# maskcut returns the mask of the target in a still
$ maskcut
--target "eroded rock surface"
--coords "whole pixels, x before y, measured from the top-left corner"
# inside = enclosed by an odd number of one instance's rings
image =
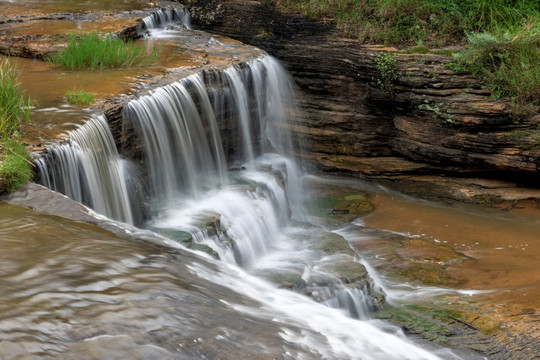
[[[540,117],[534,115],[523,118],[514,117],[509,99],[496,100],[477,78],[447,68],[451,55],[433,53],[423,54],[409,54],[394,48],[363,45],[353,40],[338,38],[328,21],[304,19],[300,15],[279,13],[269,2],[228,0],[218,1],[180,0],[191,10],[196,24],[204,29],[231,37],[261,47],[284,62],[298,84],[301,95],[299,99],[306,116],[304,120],[293,127],[296,132],[307,138],[309,156],[320,169],[371,178],[384,178],[398,182],[404,178],[412,182],[410,175],[450,176],[463,187],[468,187],[466,177],[494,178],[507,181],[506,186],[522,187],[537,182],[540,168],[539,125]],[[383,52],[393,53],[397,58],[397,80],[390,95],[377,85],[379,74],[374,59]],[[422,195],[437,196],[437,190],[426,189]],[[418,179],[424,184],[433,181],[433,177]],[[459,196],[459,200],[474,201],[474,197]],[[538,197],[525,191],[522,198]],[[490,188],[486,186],[483,191],[490,193]]]

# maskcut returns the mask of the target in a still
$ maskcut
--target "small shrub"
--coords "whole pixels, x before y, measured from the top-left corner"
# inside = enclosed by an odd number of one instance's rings
[[[78,90],[73,89],[75,90],[68,90],[66,93],[66,97],[69,103],[73,105],[81,104],[83,105],[92,104],[95,100],[95,98],[93,94],[86,92],[80,89]]]
[[[516,108],[516,112],[525,105],[532,106],[540,106],[540,24],[532,24],[512,33],[508,32],[498,34],[484,33],[473,33],[468,36],[469,44],[464,50],[455,55],[456,68],[463,69],[483,78],[487,86],[494,91],[495,96],[507,96],[512,97],[517,105],[523,105]]]
[[[16,66],[12,65],[9,59],[0,59],[0,138],[5,139],[12,136],[14,133],[18,132],[21,124],[28,122],[32,104],[30,99],[24,92],[19,89],[19,71]]]
[[[2,161],[0,170],[1,180],[0,192],[12,191],[15,190],[24,184],[32,180],[33,176],[32,163],[24,144],[20,143],[15,140],[6,140],[1,144],[2,150]]]
[[[383,52],[377,56],[375,60],[377,69],[379,73],[379,77],[377,80],[377,84],[391,97],[393,97],[393,93],[394,83],[397,78],[397,69],[396,65],[397,59],[395,55],[387,52]]]
[[[160,52],[155,46],[147,52],[146,47],[131,41],[126,42],[121,39],[108,35],[102,38],[97,31],[91,33],[79,35],[73,34],[70,35],[67,47],[61,50],[56,54],[47,59],[49,61],[66,69],[73,70],[99,70],[110,67],[126,67],[138,65],[142,65],[154,62],[158,59]]]

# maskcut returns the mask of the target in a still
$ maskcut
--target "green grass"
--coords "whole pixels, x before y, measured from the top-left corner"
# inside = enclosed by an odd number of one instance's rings
[[[93,94],[84,91],[80,89],[79,90],[73,89],[74,90],[70,90],[66,91],[66,97],[69,103],[73,105],[83,105],[92,104],[95,100],[95,98]]]
[[[540,104],[540,1],[524,0],[274,0],[278,8],[287,11],[298,11],[309,17],[324,19],[335,23],[340,35],[358,39],[362,42],[403,46],[417,45],[409,51],[415,53],[437,53],[428,49],[458,43],[468,44],[465,50],[456,55],[455,68],[469,72],[481,77],[485,80],[486,87],[493,90],[495,96],[508,96],[515,102],[514,113],[518,115],[526,115],[534,111]],[[448,54],[452,51],[444,51],[440,54]]]
[[[5,139],[10,137],[19,131],[20,125],[28,122],[32,103],[28,96],[26,96],[24,92],[19,89],[19,71],[16,66],[11,63],[10,59],[0,59],[0,139]]]
[[[147,50],[146,46],[129,41],[125,41],[108,35],[104,37],[100,36],[98,32],[92,32],[85,34],[70,34],[67,46],[56,54],[47,59],[49,61],[63,68],[70,70],[101,70],[105,68],[116,67],[126,67],[149,64],[156,61],[160,55],[160,51],[155,47]]]
[[[1,150],[1,161],[0,174],[1,178],[0,187],[0,193],[15,190],[24,184],[32,180],[33,176],[32,166],[32,162],[25,145],[15,140],[11,139],[9,140],[5,140],[0,144]]]
[[[16,66],[12,64],[10,58],[5,59],[0,59],[0,192],[9,191],[13,190],[32,179],[33,174],[32,169],[32,162],[30,161],[28,153],[24,145],[18,141],[21,130],[21,126],[29,121],[29,116],[32,105],[30,98],[19,88],[19,71]]]
[[[484,79],[487,87],[493,90],[496,97],[505,96],[511,97],[518,109],[540,106],[540,23],[533,23],[527,27],[518,30],[494,33],[471,33],[468,37],[469,43],[465,49],[455,56],[454,64],[459,69],[468,71]]]
[[[442,45],[464,40],[468,32],[477,32],[519,28],[532,19],[539,19],[540,9],[540,2],[527,0],[274,0],[279,8],[286,11],[298,11],[309,17],[326,19],[334,22],[341,35],[359,39],[364,42],[390,44]]]

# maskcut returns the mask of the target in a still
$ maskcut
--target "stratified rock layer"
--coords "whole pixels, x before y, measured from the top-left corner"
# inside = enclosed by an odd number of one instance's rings
[[[509,100],[495,100],[477,77],[448,69],[451,55],[427,54],[408,54],[397,49],[363,45],[356,41],[338,38],[328,22],[306,19],[298,15],[282,14],[266,1],[183,1],[191,11],[196,23],[202,28],[261,47],[284,62],[299,87],[301,104],[306,118],[293,129],[307,138],[309,156],[321,170],[418,183],[431,183],[434,175],[447,177],[465,187],[472,181],[463,178],[488,178],[503,181],[496,187],[505,188],[534,184],[538,179],[540,166],[540,115],[516,118]],[[375,60],[383,52],[392,52],[397,58],[397,78],[390,93],[383,91],[377,83],[379,76]],[[470,201],[475,199],[456,190],[440,196]],[[482,186],[482,181],[473,180],[474,186],[480,193],[492,191]],[[523,192],[523,198],[539,196]],[[437,196],[437,190],[428,195]]]

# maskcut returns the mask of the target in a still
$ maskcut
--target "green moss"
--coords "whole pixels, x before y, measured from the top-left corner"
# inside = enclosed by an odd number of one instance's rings
[[[420,335],[429,340],[437,342],[447,342],[450,334],[446,324],[454,321],[460,318],[461,314],[457,311],[442,309],[436,309],[411,305],[405,306],[387,307],[375,314],[375,318],[384,319],[404,328],[409,332]]]
[[[348,241],[340,235],[335,233],[326,233],[320,238],[316,240],[315,249],[323,252],[328,255],[332,255],[338,253],[344,253],[354,255],[354,253],[350,246]]]
[[[204,244],[196,243],[194,243],[189,247],[193,250],[203,252],[208,254],[214,258],[216,259],[220,259],[219,254],[215,251],[209,246]]]
[[[367,271],[363,265],[351,260],[350,262],[336,263],[329,267],[327,269],[345,283],[349,284],[354,283],[360,281],[366,281],[367,275],[368,275]]]
[[[430,52],[429,48],[428,48],[424,46],[418,46],[406,50],[405,53],[410,54],[426,54]]]
[[[404,277],[408,279],[418,281],[426,285],[445,285],[449,279],[442,268],[433,264],[428,264],[414,263],[404,268],[397,270],[397,275]]]
[[[308,205],[308,210],[314,215],[324,217],[330,217],[345,221],[353,220],[372,211],[375,207],[369,200],[369,196],[366,194],[350,194],[343,196],[319,196],[314,198]]]
[[[498,204],[503,202],[501,196],[497,195],[486,194],[483,194],[479,195],[475,195],[474,197],[474,201],[478,204],[487,205],[491,205]]]

